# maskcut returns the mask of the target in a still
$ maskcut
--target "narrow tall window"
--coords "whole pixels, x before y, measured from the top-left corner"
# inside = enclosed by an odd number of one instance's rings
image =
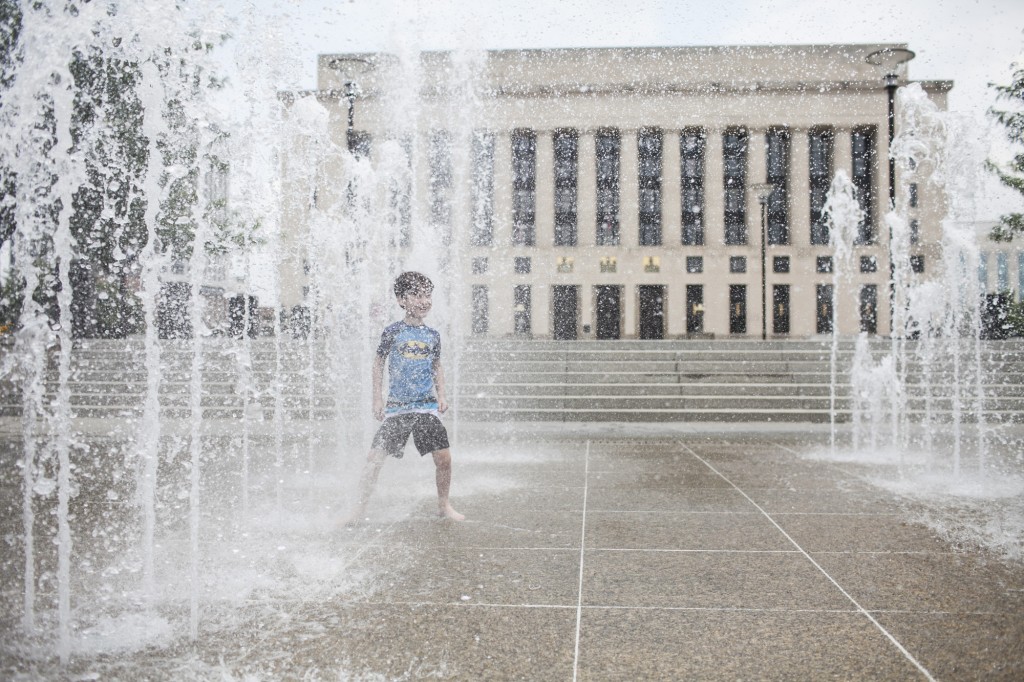
[[[988,289],[988,254],[984,252],[979,253],[978,266],[978,280],[981,294],[984,294]]]
[[[873,211],[874,197],[874,175],[873,171],[875,156],[875,131],[873,127],[855,129],[851,135],[852,159],[852,181],[856,191],[858,202],[863,214],[858,230],[857,243],[862,244],[869,244],[874,242],[874,215]]]
[[[473,245],[482,246],[491,245],[493,237],[494,158],[495,138],[493,134],[485,131],[475,131],[472,138],[473,176],[471,188],[473,221],[471,239]]]
[[[860,292],[860,331],[872,334],[877,334],[877,306],[878,298],[877,285],[863,285]]]
[[[834,288],[832,284],[816,284],[816,334],[829,334],[833,332],[834,300]]]
[[[513,326],[514,334],[518,336],[529,336],[531,332],[531,307],[532,301],[530,285],[518,285],[514,287],[513,298]]]
[[[430,218],[433,225],[450,228],[451,216],[451,191],[453,182],[451,154],[451,140],[447,131],[434,131],[431,135],[428,149],[430,202]],[[447,229],[444,234],[447,242],[449,234]]]
[[[578,167],[578,134],[576,130],[557,130],[553,135],[554,173],[554,207],[555,213],[554,242],[556,246],[574,246],[578,244],[577,229]]]
[[[1007,252],[1001,251],[996,254],[997,293],[1003,293],[1009,291],[1009,257]]]
[[[473,285],[471,294],[472,334],[479,335],[487,334],[489,327],[489,302],[488,287],[485,285]]]
[[[680,138],[682,244],[691,246],[704,244],[704,184],[706,135],[703,129],[687,129],[682,131]]]
[[[746,309],[746,285],[729,285],[729,330],[730,334],[745,334],[747,330]]]
[[[830,129],[812,129],[809,134],[809,184],[810,206],[810,243],[814,245],[828,245],[830,236],[828,224],[823,211],[832,176],[834,135]]]
[[[656,246],[662,244],[661,218],[662,132],[657,129],[643,129],[638,132],[638,161],[639,245],[644,246]]]
[[[597,208],[596,215],[597,228],[596,245],[619,245],[619,178],[620,156],[620,135],[618,130],[602,130],[595,135]]]
[[[511,138],[513,177],[513,220],[512,243],[516,245],[535,246],[536,166],[536,133],[532,130],[520,129],[512,132]]]
[[[406,137],[398,142],[401,152],[401,159],[400,168],[392,174],[389,183],[388,221],[394,231],[397,232],[399,245],[405,247],[411,244],[411,207],[412,189],[411,150],[412,144],[410,139]]]
[[[1019,252],[1017,257],[1018,273],[1018,301],[1024,302],[1024,252]]]
[[[730,245],[743,245],[747,243],[746,215],[746,198],[747,132],[741,129],[732,129],[723,133],[723,170],[725,233],[725,244]]]
[[[772,329],[774,334],[790,334],[790,285],[773,285],[772,290],[773,312],[773,318]]]
[[[766,180],[775,187],[767,200],[767,240],[769,244],[778,245],[788,244],[790,240],[789,229],[789,189],[788,185],[790,150],[790,132],[784,128],[771,128],[766,135]]]

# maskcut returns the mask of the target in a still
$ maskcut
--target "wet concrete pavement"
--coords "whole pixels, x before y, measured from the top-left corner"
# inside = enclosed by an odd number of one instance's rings
[[[78,661],[67,672],[70,676],[103,669],[103,679],[177,679],[231,673],[226,679],[489,680],[873,679],[1024,680],[1024,566],[978,551],[952,547],[924,526],[909,521],[904,500],[867,482],[856,464],[821,461],[803,455],[828,441],[823,432],[661,432],[647,437],[605,429],[590,433],[522,425],[506,430],[481,426],[463,429],[456,447],[452,502],[469,520],[457,524],[433,519],[434,500],[420,488],[410,513],[393,514],[392,500],[403,491],[381,491],[358,527],[325,531],[346,558],[345,573],[366,577],[356,586],[313,601],[262,601],[234,628],[207,634],[195,645]],[[417,476],[431,468],[406,458],[387,467],[418,467]]]
[[[470,451],[483,440],[487,450],[457,463],[454,498],[469,520],[461,524],[430,521],[428,499],[419,514],[381,529],[373,520],[347,533],[352,543],[368,543],[355,565],[376,576],[367,595],[323,607],[340,619],[344,634],[333,641],[335,656],[354,674],[378,674],[387,679],[635,680],[640,679],[1021,679],[1024,675],[1024,570],[980,554],[955,550],[924,527],[907,522],[899,499],[864,482],[852,466],[809,460],[800,455],[817,439],[782,433],[752,437],[697,434],[648,438],[515,433],[514,438],[476,430],[465,438]],[[468,491],[479,487],[473,480],[496,477],[515,483],[504,490],[458,496],[460,480]],[[310,668],[330,668],[316,646],[307,662]]]

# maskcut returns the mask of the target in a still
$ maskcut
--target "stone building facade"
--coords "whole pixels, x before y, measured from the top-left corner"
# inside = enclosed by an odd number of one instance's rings
[[[889,206],[888,100],[881,73],[865,60],[871,53],[894,45],[831,45],[823,46],[709,47],[492,51],[466,59],[454,53],[425,53],[410,61],[383,54],[322,55],[319,62],[317,98],[328,112],[332,136],[376,168],[395,165],[387,150],[401,149],[409,178],[384,202],[393,260],[426,239],[447,251],[442,263],[457,275],[451,295],[459,329],[485,337],[590,338],[808,338],[831,333],[834,304],[840,334],[889,333],[889,235],[883,217]],[[942,192],[909,170],[896,184],[897,202],[911,226],[910,259],[915,278],[936,276],[939,223],[945,211]],[[850,177],[865,215],[848,263],[836,264],[822,210],[826,192],[838,170]],[[306,255],[283,267],[284,301],[301,305]],[[330,163],[316,191],[341,193],[351,164]],[[950,81],[921,82],[926,95],[943,110]],[[286,219],[286,233],[299,234],[309,216],[296,208]],[[756,191],[763,182],[774,186],[762,207]],[[905,65],[898,73],[899,85],[907,83]],[[836,291],[835,267],[843,269]]]

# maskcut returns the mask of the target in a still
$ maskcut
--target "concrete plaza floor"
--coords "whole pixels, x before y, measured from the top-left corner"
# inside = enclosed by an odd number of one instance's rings
[[[468,523],[400,522],[374,538],[375,550],[364,558],[385,575],[381,588],[364,602],[344,604],[336,612],[350,627],[342,647],[351,666],[399,678],[411,670],[457,679],[600,680],[675,679],[1024,679],[1024,569],[952,548],[923,527],[907,523],[899,500],[862,481],[855,468],[800,457],[817,438],[782,431],[749,435],[701,433],[656,438],[517,435],[509,450],[537,448],[543,456],[527,463],[514,456],[461,463],[457,477],[508,476],[518,485],[501,493],[472,495],[458,500]],[[398,569],[388,570],[388,555],[397,551],[413,557]]]
[[[386,478],[388,470],[430,476],[429,458],[390,462],[365,522],[348,529],[327,529],[348,573],[367,577],[358,588],[313,601],[279,602],[252,614],[245,622],[186,646],[78,662],[68,674],[103,669],[102,679],[183,679],[201,667],[218,679],[475,680],[889,679],[1024,680],[1024,566],[977,551],[953,547],[924,526],[909,522],[904,500],[865,481],[859,465],[811,459],[804,454],[828,441],[824,430],[659,431],[644,437],[641,429],[488,428],[466,426],[458,435],[452,500],[468,521],[457,523],[435,520],[429,487],[419,487],[409,508],[396,514],[393,501],[407,494]]]

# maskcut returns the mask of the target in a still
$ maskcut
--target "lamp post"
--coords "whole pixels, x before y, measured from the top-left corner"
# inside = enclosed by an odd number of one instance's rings
[[[353,81],[348,81],[344,83],[345,89],[345,95],[348,102],[347,133],[346,139],[347,141],[347,148],[349,152],[353,152],[355,148],[354,116],[355,112],[355,100],[359,90],[357,84]]]
[[[914,51],[899,47],[888,47],[873,52],[866,56],[865,61],[878,69],[881,73],[887,97],[888,144],[887,148],[888,164],[888,187],[889,209],[893,209],[895,205],[895,160],[891,153],[895,132],[895,95],[898,85],[900,67],[914,58]],[[895,267],[893,255],[893,231],[890,223],[888,236],[889,274],[890,333],[894,334],[893,320],[895,301]]]
[[[344,94],[348,105],[347,114],[346,145],[349,152],[356,152],[357,138],[354,127],[355,115],[355,100],[361,93],[356,77],[369,71],[373,65],[369,59],[355,56],[343,56],[330,59],[330,67],[340,72],[344,81]]]
[[[761,218],[761,237],[760,241],[761,273],[761,294],[762,340],[767,340],[767,310],[766,287],[766,243],[767,221],[767,205],[768,199],[774,189],[774,183],[754,183],[750,188],[760,204]]]

